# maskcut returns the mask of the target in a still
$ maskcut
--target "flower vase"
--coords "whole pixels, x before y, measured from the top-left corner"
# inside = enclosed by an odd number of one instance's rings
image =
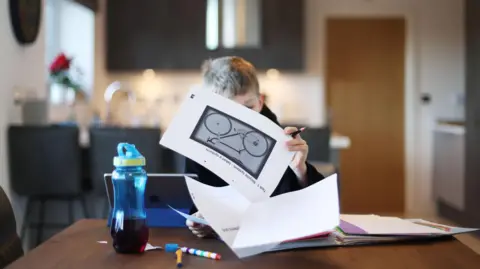
[[[73,109],[75,114],[75,119],[77,123],[80,128],[87,128],[91,121],[93,117],[93,115],[92,110],[88,101],[88,97],[85,93],[84,91],[76,91],[75,94],[75,100],[73,105]]]
[[[75,91],[74,102],[72,103],[77,104],[81,103],[79,104],[87,103],[87,98],[86,93],[80,90],[76,90],[78,91]]]
[[[87,103],[87,99],[85,94],[83,91],[79,90],[72,89],[71,87],[64,86],[63,96],[63,102],[68,108],[68,121],[75,122],[77,121],[77,111],[76,107]]]
[[[67,121],[72,123],[76,122],[76,116],[75,109],[74,105],[69,105],[69,110],[68,108],[69,114],[67,120]]]

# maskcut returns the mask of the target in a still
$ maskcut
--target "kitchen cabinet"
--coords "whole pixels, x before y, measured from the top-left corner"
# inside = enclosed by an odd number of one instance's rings
[[[303,18],[304,0],[262,0],[260,5],[261,43],[259,47],[253,48],[228,48],[220,47],[214,50],[208,50],[206,46],[206,14],[207,0],[158,0],[154,1],[146,0],[108,0],[106,10],[106,44],[107,70],[112,71],[137,71],[147,69],[170,70],[198,70],[204,60],[217,57],[231,55],[243,57],[250,61],[260,70],[272,68],[291,71],[301,71],[304,66],[304,41]]]
[[[108,0],[106,8],[107,69],[113,71],[133,71],[147,69],[189,69],[199,68],[205,55],[204,35],[205,29],[205,0],[199,0],[192,1],[188,0]]]
[[[480,212],[479,208],[480,202],[480,75],[480,1],[474,0],[467,0],[465,8],[466,22],[465,20],[466,46],[466,99],[465,148],[465,175],[464,200],[465,204],[463,209],[456,208],[442,202],[437,203],[440,215],[465,226],[476,227],[480,227]]]
[[[456,210],[461,212],[465,211],[465,134],[465,130],[464,126],[444,123],[439,123],[434,130],[433,179],[433,191],[435,200],[443,203]]]
[[[76,2],[86,7],[87,8],[91,9],[92,11],[96,12],[98,11],[99,1],[100,0],[74,0],[74,2]]]

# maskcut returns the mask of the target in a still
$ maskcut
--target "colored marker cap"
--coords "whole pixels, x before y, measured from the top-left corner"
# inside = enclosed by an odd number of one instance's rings
[[[171,243],[167,244],[165,246],[165,251],[168,252],[177,252],[175,251],[179,248],[178,244],[174,244]]]

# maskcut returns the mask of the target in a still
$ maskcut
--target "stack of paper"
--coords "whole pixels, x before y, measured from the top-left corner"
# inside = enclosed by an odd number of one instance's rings
[[[336,234],[332,232],[329,232],[317,237],[312,237],[304,239],[293,240],[284,242],[269,250],[270,252],[277,251],[294,249],[307,248],[330,247],[334,246],[338,246],[339,244],[336,238]]]
[[[334,230],[339,224],[339,212],[337,190],[337,176],[333,175],[301,191],[292,192],[254,203],[249,201],[231,186],[217,188],[206,185],[190,178],[186,177],[188,187],[195,204],[208,223],[237,256],[241,258],[269,251],[295,248],[320,245],[333,242],[329,232]],[[184,215],[187,219],[196,220],[189,216]]]
[[[384,217],[376,215],[341,215],[341,221],[335,232],[336,239],[339,245],[348,245],[367,244],[387,242],[398,241],[424,239],[446,236],[476,231],[479,229],[453,227],[439,224],[419,219],[403,219],[395,217]]]
[[[271,197],[295,154],[289,151],[285,143],[293,138],[285,134],[283,129],[267,118],[256,112],[206,89],[199,87],[191,90],[169,127],[162,137],[160,144],[173,150],[202,165],[224,180],[230,186],[222,187],[213,187],[187,177],[186,181],[193,201],[205,220],[202,221],[182,213],[184,217],[193,221],[209,224],[238,257],[245,257],[279,248],[287,248],[300,239],[301,243],[328,240],[328,235],[313,240],[309,237],[317,237],[333,230],[338,226],[340,221],[337,181],[337,176],[333,175],[319,182],[301,190]]]
[[[297,248],[328,247],[336,247],[360,245],[369,245],[393,242],[405,241],[422,240],[433,238],[456,235],[457,234],[477,231],[480,229],[464,228],[443,225],[419,219],[403,219],[373,215],[341,215],[340,225],[333,232],[322,237],[312,238],[283,243],[269,251],[278,251]]]

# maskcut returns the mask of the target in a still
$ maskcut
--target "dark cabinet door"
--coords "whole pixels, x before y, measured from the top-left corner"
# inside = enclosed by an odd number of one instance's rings
[[[107,44],[107,70],[122,71],[148,69],[199,69],[206,55],[205,40],[206,12],[206,0],[108,0],[106,9],[107,19],[106,28]]]
[[[465,185],[465,210],[461,211],[454,208],[441,201],[437,201],[437,208],[440,215],[441,216],[452,220],[460,225],[471,227],[480,227],[480,211],[478,207],[480,204],[480,74],[480,1],[476,0],[465,0],[465,25],[466,65],[466,93],[465,130]],[[480,236],[480,232],[475,233]]]
[[[264,70],[274,68],[282,70],[301,71],[304,67],[304,16],[304,0],[262,0],[261,37],[262,43],[260,48],[246,49],[241,48],[237,49],[220,49],[209,53],[209,57],[215,57],[233,55],[243,57],[250,61],[260,70]]]
[[[221,48],[211,51],[206,49],[206,0],[107,0],[107,15],[107,69],[111,71],[133,71],[151,68],[156,69],[178,70],[183,69],[198,70],[205,59],[233,55],[243,57],[250,61],[260,70],[275,68],[282,70],[302,70],[304,66],[304,35],[303,18],[304,0],[261,0],[261,47],[250,49],[246,48],[230,49]]]
[[[466,13],[466,84],[466,168],[465,172],[466,194],[466,213],[470,220],[470,225],[480,226],[480,211],[478,207],[480,204],[480,1],[476,0],[467,0],[465,9]]]
[[[76,2],[90,9],[95,12],[98,11],[99,2],[98,1],[100,0],[73,0]]]

